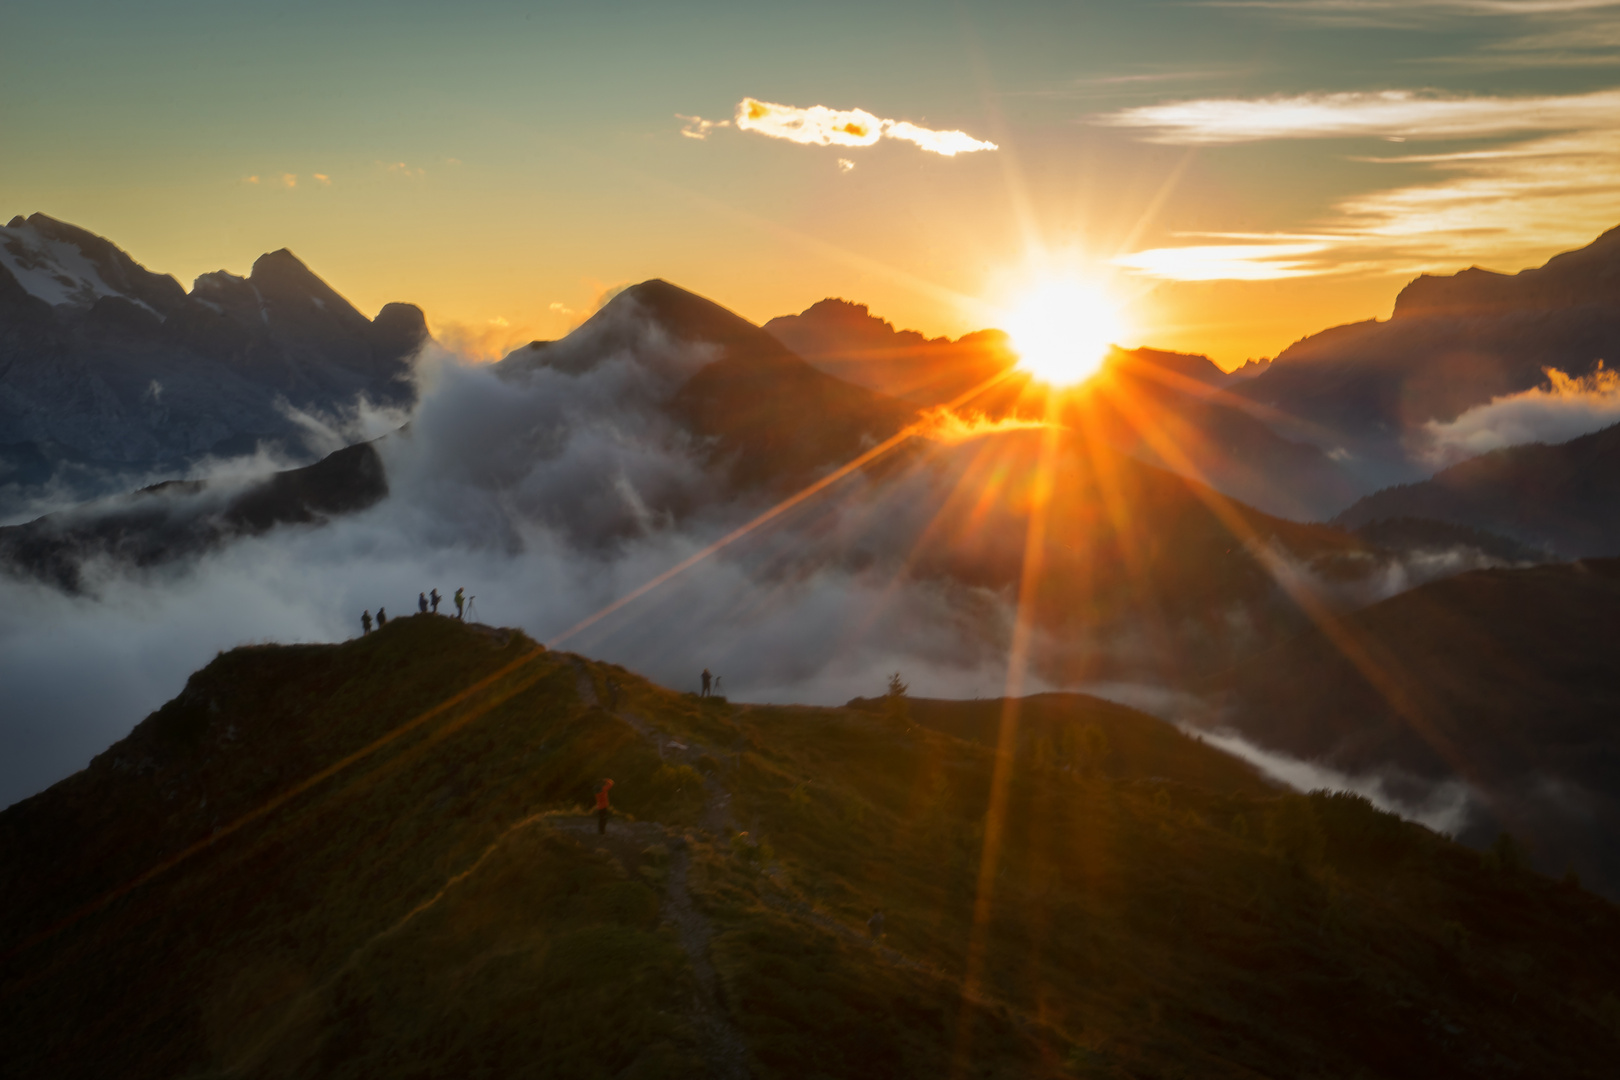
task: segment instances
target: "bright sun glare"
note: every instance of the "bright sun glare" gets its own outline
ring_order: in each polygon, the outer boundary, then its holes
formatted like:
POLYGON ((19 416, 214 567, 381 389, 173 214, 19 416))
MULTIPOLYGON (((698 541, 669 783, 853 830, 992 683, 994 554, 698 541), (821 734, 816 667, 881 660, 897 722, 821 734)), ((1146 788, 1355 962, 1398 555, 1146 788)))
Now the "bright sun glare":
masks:
POLYGON ((1067 386, 1081 382, 1099 370, 1110 345, 1119 342, 1125 329, 1117 302, 1097 285, 1077 279, 1052 279, 1032 289, 1009 313, 1005 326, 1018 357, 1018 365, 1037 379, 1055 386, 1067 386))

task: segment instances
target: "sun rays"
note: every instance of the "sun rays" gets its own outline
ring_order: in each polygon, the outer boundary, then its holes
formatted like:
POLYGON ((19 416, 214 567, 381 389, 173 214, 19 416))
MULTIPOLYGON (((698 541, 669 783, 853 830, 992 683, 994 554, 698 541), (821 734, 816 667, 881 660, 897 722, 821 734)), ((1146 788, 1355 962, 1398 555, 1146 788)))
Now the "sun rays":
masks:
POLYGON ((1042 382, 1060 388, 1082 382, 1100 370, 1110 348, 1122 338, 1126 330, 1121 304, 1099 285, 1075 276, 1049 278, 1032 287, 1006 314, 1005 325, 1020 368, 1042 382))

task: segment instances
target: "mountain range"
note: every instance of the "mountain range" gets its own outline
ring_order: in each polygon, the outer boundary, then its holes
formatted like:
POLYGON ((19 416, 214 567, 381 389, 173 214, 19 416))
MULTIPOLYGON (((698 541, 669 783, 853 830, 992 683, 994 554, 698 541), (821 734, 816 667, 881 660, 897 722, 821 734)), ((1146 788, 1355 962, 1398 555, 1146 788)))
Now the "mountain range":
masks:
POLYGON ((171 277, 148 271, 106 239, 39 213, 0 228, 0 464, 0 516, 13 518, 37 506, 58 506, 180 475, 200 460, 251 455, 262 446, 288 459, 310 459, 330 450, 300 414, 335 422, 363 398, 378 409, 405 409, 417 399, 411 363, 428 336, 422 312, 411 304, 389 304, 369 320, 285 249, 262 255, 245 278, 221 271, 200 276, 189 293, 171 277))
POLYGON ((1543 384, 1548 367, 1574 378, 1587 377, 1620 354, 1620 228, 1609 230, 1587 247, 1558 255, 1543 266, 1508 276, 1476 267, 1450 276, 1423 275, 1407 285, 1397 297, 1391 318, 1340 326, 1302 339, 1281 352, 1265 372, 1239 385, 1233 392, 1274 410, 1282 430, 1336 452, 1367 490, 1426 476, 1426 424, 1452 422, 1467 410, 1543 384))

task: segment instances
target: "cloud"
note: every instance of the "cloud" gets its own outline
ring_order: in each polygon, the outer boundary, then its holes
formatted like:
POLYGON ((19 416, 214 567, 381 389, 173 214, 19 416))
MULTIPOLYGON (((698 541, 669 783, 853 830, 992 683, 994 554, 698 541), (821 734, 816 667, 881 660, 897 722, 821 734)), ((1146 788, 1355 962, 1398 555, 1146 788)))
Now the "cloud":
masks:
POLYGON ((314 180, 324 186, 331 186, 331 179, 328 174, 318 173, 312 174, 314 180))
POLYGON ((1429 421, 1423 428, 1429 442, 1426 458, 1434 464, 1447 464, 1509 446, 1538 442, 1557 444, 1620 423, 1620 371, 1601 367, 1581 378, 1573 378, 1556 369, 1546 367, 1547 385, 1492 399, 1489 403, 1473 407, 1450 422, 1429 421))
POLYGON ((425 175, 425 169, 421 167, 413 167, 402 161, 389 163, 380 161, 376 163, 388 172, 412 178, 420 177, 425 175))
POLYGON ((837 166, 840 172, 845 173, 852 171, 855 167, 855 162, 846 158, 839 158, 837 161, 837 166))
MULTIPOLYGON (((0 673, 8 698, 0 719, 0 806, 32 792, 78 768, 183 687, 186 677, 221 649, 256 641, 336 641, 355 635, 362 609, 409 613, 419 591, 465 586, 490 623, 521 626, 543 641, 707 545, 761 508, 719 492, 705 449, 668 418, 664 405, 686 378, 717 355, 713 346, 672 341, 655 325, 623 320, 551 346, 551 360, 515 377, 435 351, 440 372, 404 431, 379 442, 392 493, 383 503, 320 528, 285 527, 181 564, 133 573, 106 566, 92 569, 94 596, 72 597, 0 575, 0 673)), ((670 686, 685 687, 704 666, 719 673, 734 698, 831 704, 880 692, 890 671, 903 670, 917 692, 946 696, 999 692, 1005 677, 1006 612, 987 591, 917 581, 897 589, 893 569, 828 558, 809 566, 790 562, 805 546, 805 534, 767 533, 704 562, 625 612, 570 641, 567 646, 623 663, 670 686)), ((315 419, 351 440, 373 430, 359 423, 315 419)), ((819 551, 836 550, 841 542, 835 531, 819 551)))
POLYGON ((1362 795, 1379 808, 1454 837, 1464 832, 1483 805, 1475 792, 1460 779, 1434 783, 1391 770, 1372 774, 1349 774, 1314 761, 1303 760, 1260 746, 1230 730, 1209 731, 1189 724, 1179 724, 1183 731, 1250 763, 1268 777, 1304 793, 1313 790, 1347 791, 1362 795))
POLYGON ((1527 97, 1461 97, 1414 91, 1302 95, 1256 99, 1206 99, 1128 108, 1101 117, 1102 123, 1143 130, 1151 141, 1192 145, 1226 145, 1286 139, 1377 138, 1409 145, 1409 141, 1494 140, 1458 150, 1429 147, 1357 160, 1429 175, 1417 181, 1340 198, 1328 215, 1308 225, 1315 252, 1290 246, 1303 241, 1289 234, 1249 235, 1252 251, 1221 252, 1219 248, 1164 248, 1121 255, 1119 263, 1156 276, 1181 280, 1291 276, 1372 270, 1386 272, 1447 271, 1480 258, 1482 250, 1516 268, 1541 262, 1551 253, 1582 245, 1614 223, 1615 206, 1620 203, 1620 89, 1527 97))
POLYGON ((839 111, 819 105, 806 108, 784 105, 746 98, 738 104, 734 119, 738 129, 806 145, 853 147, 869 147, 886 137, 911 142, 927 151, 949 157, 964 153, 998 149, 996 144, 976 139, 958 130, 941 131, 924 128, 909 122, 883 119, 861 109, 839 111))
POLYGON ((1130 107, 1097 118, 1099 124, 1150 131, 1149 141, 1183 145, 1220 145, 1270 140, 1363 137, 1441 139, 1470 138, 1559 129, 1608 129, 1620 125, 1620 90, 1609 89, 1582 94, 1511 97, 1479 96, 1445 96, 1434 92, 1402 90, 1280 96, 1257 99, 1203 99, 1130 107))
POLYGON ((1150 249, 1119 256, 1112 260, 1115 265, 1164 279, 1186 281, 1229 280, 1268 280, 1302 276, 1316 272, 1313 266, 1298 257, 1323 252, 1330 245, 1324 241, 1290 242, 1280 240, 1255 243, 1187 246, 1150 249))
POLYGON ((432 335, 445 349, 469 362, 489 363, 500 359, 516 348, 534 339, 532 329, 526 326, 514 326, 503 317, 498 316, 482 323, 434 322, 432 335))
POLYGON ((289 189, 296 188, 298 181, 296 174, 287 173, 283 173, 279 178, 278 182, 284 187, 289 189))
POLYGON ((1245 9, 1271 13, 1296 21, 1329 26, 1380 28, 1407 28, 1469 18, 1514 19, 1554 19, 1585 15, 1620 6, 1620 0, 1205 0, 1203 6, 1236 9, 1245 9))
POLYGON ((243 182, 250 184, 256 185, 260 183, 260 177, 257 175, 252 175, 245 177, 243 182))
POLYGON ((676 118, 686 122, 680 130, 683 136, 701 141, 707 139, 710 132, 718 128, 730 127, 732 122, 728 120, 714 121, 707 120, 695 115, 675 114, 676 118))

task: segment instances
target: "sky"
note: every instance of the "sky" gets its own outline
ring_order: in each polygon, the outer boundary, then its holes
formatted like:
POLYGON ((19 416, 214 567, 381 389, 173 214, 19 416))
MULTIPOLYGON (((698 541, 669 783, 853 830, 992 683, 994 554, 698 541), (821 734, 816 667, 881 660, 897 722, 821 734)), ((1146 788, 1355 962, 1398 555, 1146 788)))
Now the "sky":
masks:
POLYGON ((1585 243, 1620 220, 1620 0, 1265 0, 843 4, 408 2, 57 2, 0 8, 0 217, 43 212, 107 236, 148 267, 190 281, 218 268, 245 274, 258 254, 287 246, 368 314, 395 299, 420 304, 441 341, 490 358, 516 342, 561 336, 616 286, 662 276, 760 322, 835 295, 865 303, 900 326, 953 336, 984 326, 1054 275, 1095 281, 1120 303, 1130 338, 1118 343, 1204 352, 1228 369, 1333 324, 1388 315, 1400 286, 1413 275, 1478 265, 1513 272, 1585 243))

